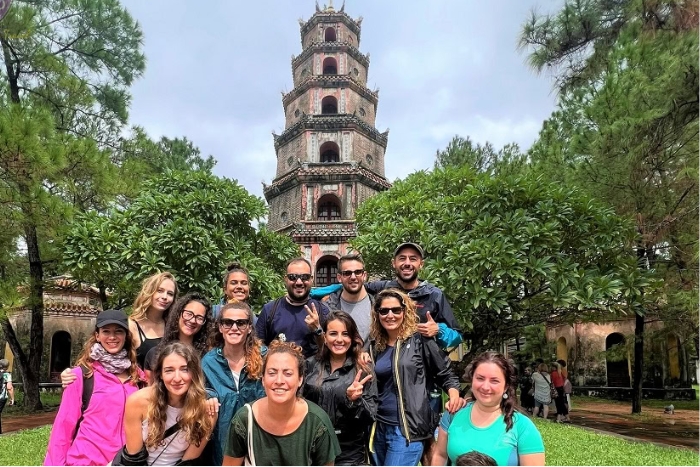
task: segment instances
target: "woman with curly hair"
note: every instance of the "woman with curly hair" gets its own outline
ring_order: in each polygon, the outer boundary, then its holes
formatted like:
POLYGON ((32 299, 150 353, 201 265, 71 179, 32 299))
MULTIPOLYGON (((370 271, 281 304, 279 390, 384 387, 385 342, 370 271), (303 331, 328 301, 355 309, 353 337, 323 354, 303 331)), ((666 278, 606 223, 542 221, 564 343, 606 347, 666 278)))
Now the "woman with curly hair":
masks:
POLYGON ((469 403, 464 409, 454 414, 445 413, 441 420, 431 465, 444 465, 449 458, 453 466, 461 455, 476 451, 492 457, 500 465, 545 465, 544 445, 541 436, 533 422, 525 415, 516 410, 516 390, 517 380, 514 366, 501 354, 494 352, 485 352, 478 356, 467 369, 465 377, 471 385, 471 392, 475 401, 469 403))
POLYGON ((169 343, 177 341, 187 344, 193 347, 201 359, 208 350, 208 339, 213 326, 211 312, 211 305, 205 297, 196 292, 190 292, 177 300, 169 312, 170 318, 167 323, 164 336, 158 346, 149 351, 144 362, 144 368, 150 380, 152 371, 159 351, 169 343))
POLYGON ((452 371, 449 358, 440 349, 434 338, 423 337, 417 330, 418 317, 415 304, 405 293, 397 289, 386 289, 376 295, 371 318, 369 351, 375 366, 379 399, 376 421, 370 441, 370 451, 373 455, 374 465, 417 465, 423 453, 424 444, 432 438, 438 422, 437 415, 429 405, 430 390, 435 383, 448 393, 449 399, 445 407, 447 411, 454 412, 464 406, 465 402, 459 395, 459 381, 452 371))
POLYGON ((65 389, 58 412, 53 425, 44 464, 49 465, 106 465, 126 442, 123 424, 127 397, 139 389, 143 376, 136 363, 136 356, 126 314, 120 310, 104 310, 97 315, 95 332, 87 341, 77 361, 76 367, 70 370, 77 381, 65 389), (93 388, 87 407, 83 407, 83 385, 92 382, 93 388))
POLYGON ((164 347, 158 354, 157 360, 153 373, 153 384, 133 394, 127 399, 125 423, 126 444, 120 453, 123 465, 170 465, 198 458, 206 445, 215 424, 215 417, 209 415, 206 406, 206 393, 203 382, 203 377, 197 352, 190 346, 179 342, 172 342, 164 347))
POLYGON ((265 396, 261 380, 264 354, 267 350, 255 335, 252 322, 252 314, 248 304, 236 300, 221 307, 216 320, 217 330, 212 333, 210 341, 212 349, 202 358, 202 368, 205 376, 207 392, 214 397, 211 403, 218 411, 218 418, 210 448, 209 458, 206 459, 210 465, 221 465, 229 428, 233 416, 244 405, 265 396))
POLYGON ((304 397, 324 409, 329 416, 334 427, 340 444, 341 452, 335 461, 335 465, 360 465, 367 462, 365 436, 375 419, 377 407, 377 390, 374 381, 374 372, 371 363, 364 363, 361 357, 363 342, 355 322, 349 314, 343 311, 331 311, 322 325, 324 342, 317 355, 306 360, 306 378, 303 390, 304 397))
POLYGON ((232 419, 222 465, 243 465, 245 460, 250 465, 332 465, 340 450, 335 432, 327 414, 319 406, 300 397, 304 376, 305 363, 301 347, 292 342, 282 342, 275 340, 270 343, 264 362, 262 382, 266 396, 240 409, 232 419))

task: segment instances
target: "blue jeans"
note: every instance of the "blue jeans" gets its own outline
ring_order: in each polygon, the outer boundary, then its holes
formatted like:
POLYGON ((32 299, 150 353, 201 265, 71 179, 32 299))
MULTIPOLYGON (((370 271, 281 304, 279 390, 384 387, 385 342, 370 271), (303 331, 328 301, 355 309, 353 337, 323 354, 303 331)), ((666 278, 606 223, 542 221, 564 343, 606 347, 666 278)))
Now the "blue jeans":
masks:
POLYGON ((423 451, 423 441, 414 441, 407 445, 407 441, 401 432, 398 426, 388 425, 381 422, 377 422, 374 437, 372 458, 374 466, 416 466, 420 461, 423 451))

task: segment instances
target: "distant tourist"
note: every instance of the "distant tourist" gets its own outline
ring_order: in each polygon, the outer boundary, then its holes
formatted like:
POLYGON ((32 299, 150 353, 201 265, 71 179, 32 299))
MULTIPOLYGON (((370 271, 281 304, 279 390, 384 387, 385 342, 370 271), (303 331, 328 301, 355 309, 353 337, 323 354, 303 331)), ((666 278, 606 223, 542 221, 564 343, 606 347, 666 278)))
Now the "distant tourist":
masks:
POLYGON ((551 381, 555 388, 557 393, 557 397, 554 400, 557 412, 557 422, 561 423, 565 422, 569 422, 568 409, 566 401, 566 397, 564 389, 565 379, 562 373, 559 363, 554 362, 550 368, 551 381))
POLYGON ((2 434, 1 417, 2 412, 9 399, 9 405, 11 406, 15 404, 15 399, 11 373, 7 371, 9 367, 9 361, 6 359, 0 359, 0 371, 2 388, 0 391, 0 434, 2 434))
POLYGON ((548 371, 548 367, 545 363, 541 363, 537 366, 537 370, 532 377, 534 388, 534 405, 533 416, 537 418, 541 408, 543 417, 546 421, 549 411, 549 405, 552 403, 550 387, 551 381, 548 371))

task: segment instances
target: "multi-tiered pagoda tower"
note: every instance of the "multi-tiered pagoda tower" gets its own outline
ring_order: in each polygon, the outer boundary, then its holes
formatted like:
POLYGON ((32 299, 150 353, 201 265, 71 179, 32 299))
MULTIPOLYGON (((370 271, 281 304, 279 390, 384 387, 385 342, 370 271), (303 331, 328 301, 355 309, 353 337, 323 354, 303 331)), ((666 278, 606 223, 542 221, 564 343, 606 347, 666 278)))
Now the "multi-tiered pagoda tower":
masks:
POLYGON ((367 88, 369 57, 359 51, 362 18, 355 20, 346 14, 343 6, 337 12, 331 4, 322 10, 316 4, 316 13, 307 21, 300 20, 302 52, 292 59, 294 89, 283 96, 285 131, 280 135, 273 134, 277 160, 276 175, 271 185, 264 185, 264 193, 270 207, 269 229, 288 234, 301 247, 303 255, 312 263, 317 286, 336 282, 336 259, 347 252, 348 240, 357 235, 354 219, 358 205, 371 196, 390 187, 384 176, 384 158, 388 137, 388 130, 381 134, 375 127, 379 92, 367 88))

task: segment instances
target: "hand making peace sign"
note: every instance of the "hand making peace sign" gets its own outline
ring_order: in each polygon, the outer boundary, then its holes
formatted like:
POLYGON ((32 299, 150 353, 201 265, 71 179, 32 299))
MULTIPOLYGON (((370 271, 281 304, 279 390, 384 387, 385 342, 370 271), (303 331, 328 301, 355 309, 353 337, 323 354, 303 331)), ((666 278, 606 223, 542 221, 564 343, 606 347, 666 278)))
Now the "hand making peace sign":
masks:
POLYGON ((346 395, 350 401, 354 401, 358 399, 362 396, 363 392, 364 384, 368 382, 372 378, 372 374, 367 375, 366 377, 360 380, 362 372, 361 370, 357 372, 352 384, 347 388, 346 395))
POLYGON ((308 304, 304 306, 304 307, 307 312, 307 316, 305 318, 305 322, 311 331, 316 331, 320 326, 319 314, 313 301, 310 308, 308 304))

